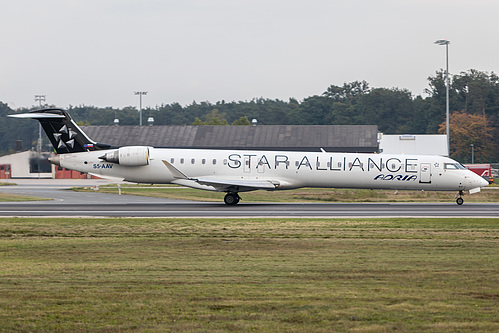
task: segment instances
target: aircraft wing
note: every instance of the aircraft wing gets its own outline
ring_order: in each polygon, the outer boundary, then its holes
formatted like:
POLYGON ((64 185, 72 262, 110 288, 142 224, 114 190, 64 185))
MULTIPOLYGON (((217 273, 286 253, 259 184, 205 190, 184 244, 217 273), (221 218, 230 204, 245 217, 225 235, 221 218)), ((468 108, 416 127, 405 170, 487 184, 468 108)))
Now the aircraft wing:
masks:
POLYGON ((162 161, 165 165, 181 185, 198 188, 196 186, 192 186, 192 181, 199 185, 210 186, 214 188, 218 191, 227 191, 231 190, 240 191, 263 190, 273 190, 279 187, 279 182, 275 182, 267 180, 240 180, 217 178, 194 178, 188 177, 168 162, 162 159, 162 161))
POLYGON ((266 180, 236 180, 214 179, 195 179, 200 184, 205 185, 212 186, 216 188, 222 188, 222 190, 228 190, 232 187, 237 187, 241 192, 241 188, 246 189, 254 189, 271 190, 276 189, 279 185, 266 180))

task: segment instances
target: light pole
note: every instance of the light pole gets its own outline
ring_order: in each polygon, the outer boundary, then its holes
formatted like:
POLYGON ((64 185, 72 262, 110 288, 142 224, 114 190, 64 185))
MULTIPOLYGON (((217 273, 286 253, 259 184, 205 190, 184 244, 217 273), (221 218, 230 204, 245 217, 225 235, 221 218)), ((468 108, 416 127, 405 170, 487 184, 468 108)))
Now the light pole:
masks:
MULTIPOLYGON (((40 161, 41 157, 42 139, 41 133, 42 127, 40 122, 39 124, 38 143, 37 143, 38 163, 38 178, 40 178, 40 161)), ((35 101, 38 101, 40 109, 42 108, 42 102, 45 102, 46 98, 46 95, 35 95, 35 101)))
POLYGON ((135 95, 139 95, 139 109, 140 119, 139 123, 141 127, 142 125, 142 97, 143 95, 147 95, 147 91, 138 91, 140 92, 135 92, 135 95))
MULTIPOLYGON (((37 149, 38 153, 42 152, 41 151, 42 142, 41 131, 41 124, 39 124, 39 131, 37 149)), ((46 95, 35 95, 35 101, 39 102, 39 106, 41 110, 42 107, 42 101, 43 103, 46 99, 46 95)))
POLYGON ((449 155, 450 149, 449 128, 449 63, 448 50, 448 46, 451 42, 447 40, 438 40, 433 43, 439 45, 445 45, 446 49, 446 133, 447 139, 448 153, 448 157, 449 155))
POLYGON ((471 159, 471 163, 474 164, 474 144, 469 145, 471 146, 471 150, 472 154, 471 159))

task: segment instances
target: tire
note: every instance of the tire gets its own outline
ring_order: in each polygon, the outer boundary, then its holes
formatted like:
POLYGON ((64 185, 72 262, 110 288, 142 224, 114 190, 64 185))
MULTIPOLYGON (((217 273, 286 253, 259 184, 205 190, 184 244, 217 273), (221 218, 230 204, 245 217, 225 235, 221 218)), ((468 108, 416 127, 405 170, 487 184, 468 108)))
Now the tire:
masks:
POLYGON ((238 197, 237 193, 227 193, 224 198, 224 200, 225 204, 230 205, 236 205, 239 201, 239 195, 238 197))
POLYGON ((462 205, 464 202, 464 200, 460 197, 456 199, 456 203, 459 205, 462 205))

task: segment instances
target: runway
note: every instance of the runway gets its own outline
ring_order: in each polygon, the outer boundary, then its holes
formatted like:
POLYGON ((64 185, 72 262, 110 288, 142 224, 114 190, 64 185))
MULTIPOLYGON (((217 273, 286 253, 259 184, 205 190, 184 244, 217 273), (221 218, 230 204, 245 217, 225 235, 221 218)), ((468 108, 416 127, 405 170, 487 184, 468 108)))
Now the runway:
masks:
POLYGON ((254 203, 240 204, 236 206, 227 206, 222 203, 180 203, 166 202, 164 203, 131 203, 109 204, 80 204, 72 205, 64 204, 28 203, 0 204, 0 216, 73 217, 176 217, 228 217, 232 218, 253 217, 296 217, 305 218, 320 217, 324 218, 339 217, 499 217, 498 204, 470 204, 459 206, 452 204, 387 204, 375 203, 349 204, 341 203, 313 204, 309 203, 301 204, 266 203, 262 204, 254 203))
POLYGON ((485 217, 499 218, 499 203, 467 203, 459 207, 454 202, 444 203, 248 203, 242 202, 235 206, 228 206, 221 202, 212 203, 174 200, 136 196, 111 194, 74 192, 67 189, 73 186, 82 186, 81 183, 34 182, 13 186, 4 186, 0 188, 1 192, 34 196, 54 199, 49 201, 15 202, 0 202, 0 216, 31 217, 162 217, 180 217, 213 218, 217 217, 236 218, 250 217, 255 218, 276 217, 323 218, 346 217, 352 218, 365 217, 485 217))

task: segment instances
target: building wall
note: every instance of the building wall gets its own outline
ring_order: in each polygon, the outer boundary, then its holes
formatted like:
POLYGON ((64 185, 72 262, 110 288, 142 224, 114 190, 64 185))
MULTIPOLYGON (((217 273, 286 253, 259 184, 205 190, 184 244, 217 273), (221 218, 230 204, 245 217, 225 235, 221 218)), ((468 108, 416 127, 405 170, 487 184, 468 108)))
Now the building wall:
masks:
POLYGON ((380 141, 379 145, 380 149, 380 153, 399 154, 432 155, 448 156, 447 140, 446 135, 390 135, 380 134, 380 141))
POLYGON ((40 173, 36 172, 30 172, 30 159, 36 156, 37 152, 28 151, 2 156, 0 158, 0 165, 4 165, 6 164, 10 165, 10 178, 52 178, 54 168, 51 168, 52 172, 44 172, 40 173))

